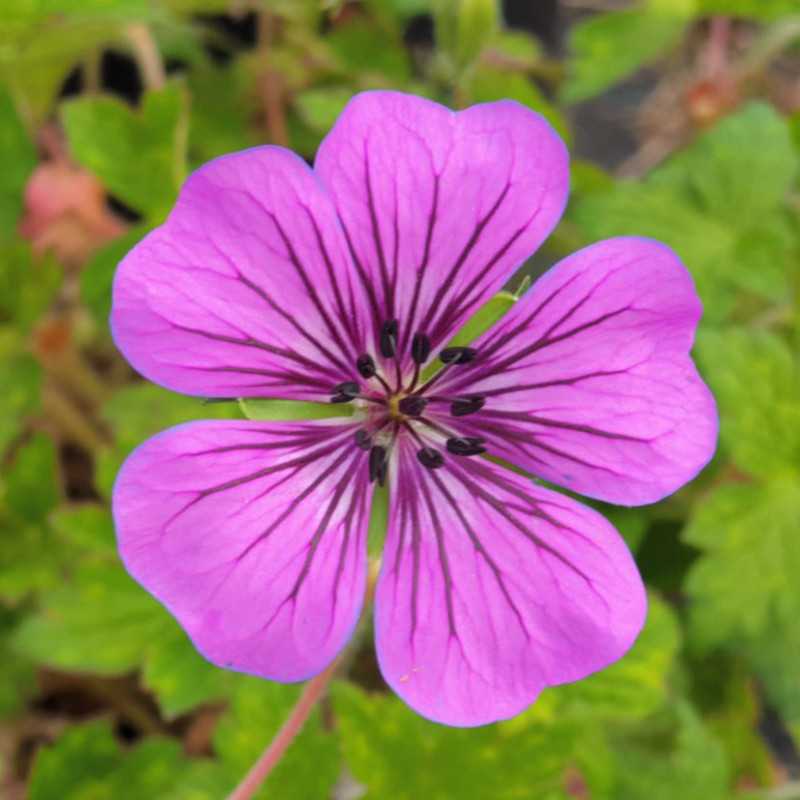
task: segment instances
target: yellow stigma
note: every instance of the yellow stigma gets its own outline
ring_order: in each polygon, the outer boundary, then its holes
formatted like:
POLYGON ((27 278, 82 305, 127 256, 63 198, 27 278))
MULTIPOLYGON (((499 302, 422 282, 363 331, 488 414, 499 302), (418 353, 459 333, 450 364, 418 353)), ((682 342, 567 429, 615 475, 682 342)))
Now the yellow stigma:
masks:
POLYGON ((389 414, 392 419, 401 420, 405 417, 401 412, 399 406, 402 396, 400 395, 394 395, 388 399, 388 408, 389 414))

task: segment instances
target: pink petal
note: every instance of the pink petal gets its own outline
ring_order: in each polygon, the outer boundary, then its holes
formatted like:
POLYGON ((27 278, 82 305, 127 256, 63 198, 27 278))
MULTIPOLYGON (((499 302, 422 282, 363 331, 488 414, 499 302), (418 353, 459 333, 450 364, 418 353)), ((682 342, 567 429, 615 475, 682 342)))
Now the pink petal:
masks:
POLYGON ((330 201, 312 171, 294 153, 268 145, 219 158, 202 167, 188 179, 167 222, 134 248, 120 264, 114 284, 111 323, 117 347, 144 376, 173 390, 207 396, 271 396, 288 398, 325 399, 335 384, 355 378, 355 360, 363 350, 364 316, 353 296, 352 271, 343 236, 330 201))
POLYGON ((325 668, 352 633, 363 602, 366 570, 366 538, 371 490, 367 477, 367 454, 352 443, 355 426, 329 423, 267 424, 244 421, 194 422, 173 428, 147 441, 125 461, 114 488, 113 509, 121 555, 130 573, 172 612, 207 659, 220 666, 283 681, 301 681, 325 668))
POLYGON ((407 355, 410 338, 416 332, 427 333, 436 349, 505 283, 515 269, 543 242, 560 218, 568 192, 568 153, 558 136, 542 117, 511 100, 481 105, 456 113, 427 100, 395 92, 373 91, 353 97, 319 150, 315 168, 334 199, 377 322, 398 318, 400 351, 407 355))
POLYGON ((646 611, 646 595, 633 560, 621 537, 601 515, 575 501, 542 488, 483 459, 451 459, 439 470, 422 470, 411 447, 402 446, 399 453, 400 469, 392 489, 388 538, 376 598, 376 640, 381 670, 388 683, 413 709, 433 720, 455 726, 480 725, 515 715, 530 705, 545 686, 578 680, 620 658, 631 646, 642 626, 646 611))
POLYGON ((557 484, 598 499, 626 505, 650 504, 673 492, 694 477, 713 456, 719 424, 713 397, 699 376, 689 354, 702 308, 689 273, 668 247, 644 238, 616 238, 596 244, 567 258, 545 274, 513 309, 475 343, 480 356, 441 381, 440 394, 478 393, 487 397, 483 410, 460 421, 459 430, 465 435, 480 435, 488 438, 490 452, 557 484))

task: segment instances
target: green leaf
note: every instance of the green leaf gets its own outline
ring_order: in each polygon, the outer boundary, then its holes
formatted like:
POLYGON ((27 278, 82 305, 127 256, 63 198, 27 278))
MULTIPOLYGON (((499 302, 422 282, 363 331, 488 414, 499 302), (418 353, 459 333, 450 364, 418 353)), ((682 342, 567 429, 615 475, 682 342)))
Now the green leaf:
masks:
POLYGON ((447 344, 448 347, 468 345, 484 333, 502 317, 513 305, 517 299, 516 295, 509 292, 503 291, 493 297, 475 313, 447 344))
POLYGON ((306 124, 318 132, 325 133, 331 128, 354 93, 347 87, 332 86, 308 89, 298 94, 294 99, 295 105, 300 115, 306 124))
POLYGON ((41 610, 24 621, 15 633, 14 646, 17 651, 39 663, 62 669, 116 675, 142 666, 145 685, 155 692, 166 716, 176 716, 203 702, 221 697, 227 693, 230 674, 212 665, 200 656, 168 612, 128 576, 112 551, 107 558, 81 562, 71 579, 45 592, 41 599, 41 610))
POLYGON ((25 185, 36 164, 36 151, 29 137, 17 114, 13 101, 5 89, 0 88, 0 154, 4 168, 0 174, 0 242, 5 242, 16 234, 22 210, 22 198, 25 185))
POLYGON ((759 730, 759 721, 762 714, 761 688, 755 685, 750 669, 741 658, 732 658, 719 654, 710 658, 705 658, 691 663, 691 678, 693 686, 693 695, 704 712, 704 718, 709 728, 722 743, 728 756, 735 785, 757 784, 767 786, 773 782, 773 757, 765 740, 759 730))
POLYGON ((800 227, 780 208, 763 214, 762 218, 754 220, 752 225, 746 225, 737 240, 734 251, 736 263, 731 279, 737 286, 748 292, 766 299, 775 304, 785 303, 791 291, 792 281, 797 278, 800 261, 800 227))
POLYGON ((58 501, 57 472, 57 459, 55 446, 51 438, 43 434, 37 434, 17 452, 6 477, 6 501, 10 510, 24 520, 30 523, 41 522, 58 501))
POLYGON ((571 29, 569 47, 573 58, 569 61, 570 73, 561 95, 567 103, 575 103, 594 96, 641 67, 654 61, 677 44, 683 35, 688 19, 682 4, 671 6, 651 3, 650 6, 591 16, 575 24, 571 29))
POLYGON ((25 415, 35 412, 38 407, 41 373, 34 359, 25 352, 25 344, 15 331, 5 326, 0 328, 0 386, 4 387, 0 395, 0 453, 4 452, 9 443, 19 434, 21 422, 25 415))
MULTIPOLYGON (((446 345, 446 347, 467 346, 488 330, 493 325, 511 308, 518 298, 516 294, 506 291, 502 291, 494 296, 471 317, 446 345)), ((431 362, 422 370, 422 380, 425 381, 442 367, 438 362, 431 362)))
POLYGON ((616 235, 648 235, 673 247, 695 277, 707 318, 717 322, 731 315, 742 290, 778 303, 791 291, 793 262, 799 259, 798 227, 789 223, 785 200, 799 162, 792 148, 787 125, 770 107, 753 103, 706 134, 654 172, 643 182, 622 182, 606 191, 596 191, 577 200, 570 214, 589 241, 616 235))
POLYGON ((364 5, 372 9, 375 14, 381 12, 390 14, 398 20, 403 20, 415 15, 428 12, 428 0, 365 0, 364 5))
POLYGON ((780 208, 798 171, 798 157, 793 148, 788 124, 772 107, 762 103, 751 103, 736 114, 728 117, 700 137, 689 147, 652 174, 652 183, 675 185, 685 201, 739 229, 745 223, 749 228, 752 220, 758 221, 780 208))
POLYGON ((146 225, 137 227, 95 252, 82 270, 80 279, 81 299, 99 324, 104 330, 107 325, 111 307, 112 285, 117 266, 127 252, 145 236, 150 229, 146 225))
POLYGON ((258 420, 285 421, 323 419, 348 417, 352 415, 352 407, 348 404, 336 404, 274 399, 240 398, 238 402, 243 414, 249 419, 258 420))
POLYGON ((115 555, 115 539, 113 521, 109 510, 96 503, 84 503, 79 505, 63 506, 51 514, 50 521, 53 530, 66 542, 69 547, 78 549, 83 552, 109 556, 115 555))
POLYGON ((458 72, 462 71, 476 60, 485 47, 492 41, 499 26, 499 10, 497 0, 433 0, 432 5, 436 40, 442 51, 447 55, 458 72))
POLYGON ((100 721, 72 728, 59 738, 56 743, 39 751, 35 760, 28 796, 31 800, 135 800, 166 797, 168 792, 180 785, 190 763, 182 757, 180 744, 176 741, 162 738, 150 738, 128 752, 123 752, 113 733, 109 721, 100 721))
MULTIPOLYGON (((51 516, 52 528, 25 532, 27 536, 37 535, 20 559, 24 568, 18 582, 24 579, 26 587, 39 572, 50 580, 39 579, 33 588, 47 589, 40 599, 41 609, 18 628, 14 640, 17 651, 30 659, 62 669, 114 674, 142 667, 144 684, 156 694, 163 713, 169 717, 177 716, 204 702, 225 696, 231 675, 203 660, 171 616, 126 574, 118 558, 110 511, 96 504, 60 508, 51 516), (65 581, 66 564, 74 573, 65 581)), ((9 582, 14 573, 0 568, 0 591, 15 586, 9 582)))
POLYGON ((22 707, 35 686, 35 665, 28 659, 16 653, 10 645, 9 638, 13 633, 19 621, 19 613, 0 607, 0 661, 3 665, 3 679, 0 683, 0 717, 8 717, 18 712, 22 707))
POLYGON ((798 13, 798 8, 796 0, 696 0, 698 7, 698 14, 704 15, 717 14, 754 19, 764 21, 776 21, 787 15, 798 13))
POLYGON ((72 800, 101 796, 106 777, 118 763, 121 755, 119 746, 113 736, 109 722, 101 721, 71 729, 52 746, 43 748, 38 752, 34 765, 29 787, 29 800, 54 800, 62 798, 72 800))
POLYGON ((184 92, 180 85, 173 83, 161 90, 147 92, 138 113, 112 97, 84 97, 64 103, 62 117, 72 153, 76 160, 99 177, 110 192, 155 223, 162 221, 173 203, 186 172, 186 114, 184 92))
POLYGON ((187 712, 201 704, 227 696, 230 690, 231 674, 205 661, 196 650, 182 630, 175 624, 170 624, 157 641, 147 648, 142 675, 143 683, 157 696, 160 708, 166 717, 173 718, 187 712))
MULTIPOLYGON (((796 666, 800 657, 800 632, 796 623, 797 617, 790 619, 773 613, 770 623, 761 634, 744 643, 743 649, 763 685, 770 703, 777 708, 786 722, 800 732, 800 679, 796 666)), ((800 609, 800 603, 796 603, 795 607, 800 609)), ((796 735, 796 740, 800 742, 800 736, 796 735)))
POLYGON ((62 581, 64 568, 70 556, 74 556, 46 524, 28 524, 21 520, 12 517, 6 518, 0 516, 0 525, 8 535, 0 551, 0 598, 15 603, 28 598, 32 593, 58 585, 62 581))
POLYGON ((197 65, 189 72, 188 83, 192 96, 198 100, 192 103, 189 136, 189 152, 192 163, 198 165, 218 156, 257 145, 260 141, 250 126, 249 116, 253 113, 253 102, 248 96, 248 78, 240 60, 236 60, 229 66, 222 68, 203 63, 197 65))
POLYGON ((592 162, 580 159, 574 159, 570 165, 570 171, 571 191, 579 196, 596 192, 611 190, 615 184, 611 175, 592 162))
POLYGON ((677 731, 673 747, 665 748, 662 740, 649 748, 638 740, 618 750, 618 783, 613 797, 617 800, 700 800, 726 800, 730 797, 729 786, 729 768, 722 746, 687 703, 683 702, 676 705, 674 713, 677 724, 677 731))
POLYGON ((0 596, 11 601, 17 601, 34 592, 51 589, 61 584, 76 564, 99 555, 116 559, 113 528, 109 512, 95 504, 85 504, 80 506, 62 507, 48 513, 46 522, 42 519, 34 523, 11 517, 3 521, 8 530, 13 530, 14 534, 0 551, 0 596))
MULTIPOLYGON (((686 588, 692 601, 690 620, 694 643, 703 650, 730 641, 754 641, 763 635, 774 635, 796 625, 800 612, 800 587, 797 580, 800 568, 800 550, 797 546, 797 522, 800 517, 800 482, 793 476, 775 477, 765 484, 730 484, 719 487, 698 507, 684 533, 685 540, 702 551, 702 555, 693 566, 687 579, 686 588)), ((776 641, 784 641, 781 634, 776 641)))
POLYGON ((335 687, 334 701, 346 762, 357 781, 366 787, 365 799, 419 800, 484 799, 500 800, 523 797, 560 798, 563 771, 572 756, 573 732, 557 726, 527 725, 520 731, 504 725, 465 729, 434 725, 418 716, 393 695, 368 694, 352 685, 340 684, 335 687))
POLYGON ((62 270, 52 257, 46 256, 41 259, 33 259, 28 243, 18 239, 4 246, 0 242, 0 321, 13 321, 20 333, 25 332, 32 328, 52 302, 62 280, 62 270))
POLYGON ((376 484, 373 492, 370 518, 368 532, 368 553, 371 558, 381 558, 388 529, 389 509, 389 492, 387 487, 381 487, 376 484))
POLYGON ((176 394, 149 383, 140 383, 123 389, 115 394, 103 409, 103 414, 113 431, 115 438, 115 446, 98 454, 97 480, 100 490, 109 494, 119 468, 129 453, 151 436, 171 426, 196 419, 213 419, 240 418, 237 403, 204 403, 199 399, 176 394))
POLYGON ((21 625, 15 638, 16 649, 41 663, 66 670, 77 670, 108 674, 123 672, 139 666, 143 658, 143 652, 173 624, 167 613, 116 564, 103 562, 82 564, 76 569, 73 579, 45 593, 41 599, 42 609, 37 615, 29 618, 21 625))
MULTIPOLYGON (((355 15, 349 20, 336 26, 325 39, 335 56, 343 79, 350 81, 355 80, 360 88, 384 86, 401 87, 411 78, 410 59, 400 37, 400 30, 376 30, 376 26, 355 15)), ((337 87, 327 87, 312 91, 320 91, 328 94, 326 106, 328 120, 332 111, 331 101, 335 100, 343 105, 345 88, 337 87)), ((322 119, 318 112, 314 117, 318 124, 322 119)), ((316 106, 322 105, 318 96, 316 106)))
MULTIPOLYGON (((28 11, 36 11, 30 14, 22 13, 14 20, 6 17, 6 7, 0 23, 0 76, 10 87, 13 95, 18 98, 25 114, 39 124, 52 109, 59 90, 71 70, 90 54, 120 39, 119 29, 115 21, 104 18, 72 17, 54 2, 47 7, 42 3, 27 3, 28 11)), ((14 3, 15 8, 24 4, 14 3)))
POLYGON ((738 466, 752 474, 767 478, 800 467, 800 363, 780 338, 768 332, 749 331, 739 328, 727 328, 717 332, 704 330, 698 341, 698 350, 703 368, 720 408, 722 442, 738 466))
POLYGON ((597 503, 596 506, 599 510, 619 532, 623 536, 629 548, 635 553, 638 549, 646 533, 650 520, 650 514, 642 508, 628 508, 597 503))
POLYGON ((532 68, 537 65, 542 55, 541 47, 535 37, 521 30, 502 30, 497 32, 489 45, 490 50, 502 58, 511 62, 517 68, 532 68))

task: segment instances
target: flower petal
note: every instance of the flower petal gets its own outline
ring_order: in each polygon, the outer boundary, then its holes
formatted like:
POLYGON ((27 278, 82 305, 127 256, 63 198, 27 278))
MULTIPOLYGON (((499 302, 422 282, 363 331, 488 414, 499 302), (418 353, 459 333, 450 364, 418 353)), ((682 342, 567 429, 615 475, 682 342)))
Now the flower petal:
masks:
POLYGON ((656 502, 692 479, 713 456, 719 423, 713 398, 697 372, 689 354, 702 309, 689 274, 672 250, 655 241, 639 238, 617 238, 595 244, 567 258, 544 275, 515 307, 473 345, 480 355, 442 380, 438 391, 443 394, 479 394, 487 398, 481 411, 458 421, 462 434, 486 436, 490 451, 546 479, 580 493, 614 503, 633 505, 656 502))
POLYGON ((412 708, 432 720, 458 726, 474 726, 513 716, 532 703, 544 686, 575 681, 617 660, 627 651, 640 631, 646 611, 646 593, 625 542, 599 513, 482 459, 449 458, 439 470, 423 470, 409 446, 399 448, 399 466, 390 501, 389 533, 376 598, 376 637, 380 667, 388 683, 412 708))
POLYGON ((568 153, 558 136, 542 117, 511 100, 481 105, 456 113, 427 100, 395 92, 375 91, 360 94, 351 100, 318 151, 315 168, 335 200, 376 324, 398 318, 400 351, 408 358, 412 334, 426 332, 436 350, 474 311, 494 294, 548 235, 562 214, 568 191, 568 153))
POLYGON ((111 323, 116 344, 136 369, 151 380, 177 391, 208 396, 269 396, 296 399, 326 399, 336 384, 356 378, 355 359, 363 350, 365 317, 354 300, 353 270, 332 204, 307 164, 289 151, 270 145, 218 158, 195 172, 187 181, 168 221, 138 244, 119 265, 114 284, 111 323))
POLYGON ((172 612, 207 659, 220 666, 283 681, 300 681, 320 671, 333 659, 354 629, 363 600, 366 570, 366 534, 372 488, 367 479, 366 453, 353 445, 354 425, 326 423, 266 424, 243 421, 194 422, 173 428, 147 441, 126 460, 114 488, 113 509, 120 551, 129 572, 172 612))

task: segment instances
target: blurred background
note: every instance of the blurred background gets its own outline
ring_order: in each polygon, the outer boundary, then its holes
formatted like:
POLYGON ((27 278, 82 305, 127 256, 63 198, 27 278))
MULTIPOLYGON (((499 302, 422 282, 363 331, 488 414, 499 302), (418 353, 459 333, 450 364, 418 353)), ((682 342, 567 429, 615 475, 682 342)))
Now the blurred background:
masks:
POLYGON ((624 533, 652 592, 649 621, 638 643, 622 662, 583 683, 547 690, 531 710, 510 722, 463 732, 416 718, 380 681, 367 628, 340 679, 258 796, 294 800, 499 798, 651 800, 800 797, 800 371, 798 367, 800 276, 800 2, 796 0, 245 0, 15 0, 0 7, 0 786, 7 800, 215 799, 230 791, 283 721, 300 690, 218 671, 198 656, 172 618, 126 575, 115 553, 108 496, 118 466, 133 446, 160 429, 184 420, 235 415, 236 408, 173 395, 137 378, 112 346, 106 323, 114 265, 135 242, 165 217, 187 172, 214 156, 266 141, 291 147, 309 159, 350 95, 383 86, 422 94, 456 107, 509 96, 545 115, 567 140, 573 155, 572 197, 565 219, 526 271, 534 276, 565 254, 601 237, 627 233, 653 236, 674 247, 693 273, 706 309, 695 354, 719 401, 723 432, 717 458, 693 484, 657 506, 627 511, 598 505, 624 533))

